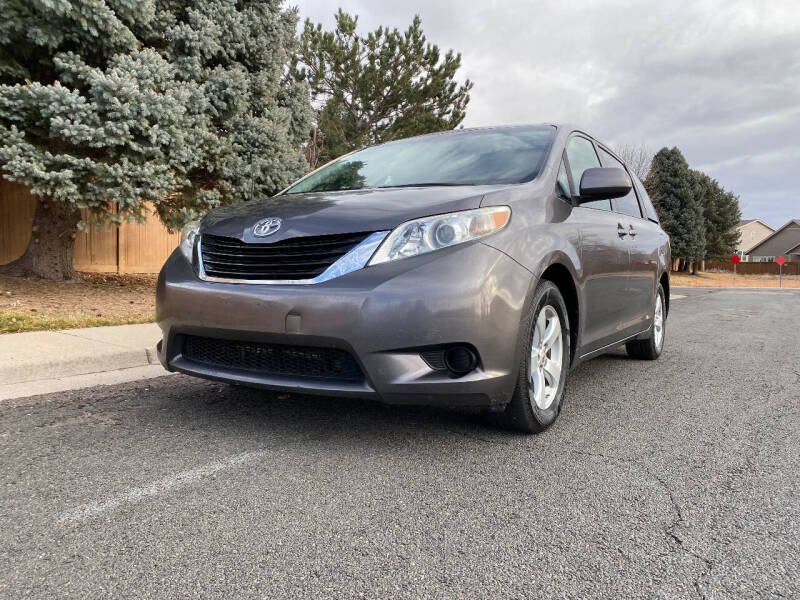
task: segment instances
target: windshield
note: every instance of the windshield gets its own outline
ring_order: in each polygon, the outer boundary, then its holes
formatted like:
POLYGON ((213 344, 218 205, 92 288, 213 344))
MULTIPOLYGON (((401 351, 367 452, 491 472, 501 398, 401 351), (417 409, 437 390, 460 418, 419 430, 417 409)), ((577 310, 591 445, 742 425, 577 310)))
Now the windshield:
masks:
POLYGON ((370 188, 405 187, 432 185, 472 185, 518 183, 532 179, 538 174, 556 130, 550 126, 456 132, 452 134, 430 135, 392 142, 365 149, 336 160, 288 189, 285 194, 370 188))

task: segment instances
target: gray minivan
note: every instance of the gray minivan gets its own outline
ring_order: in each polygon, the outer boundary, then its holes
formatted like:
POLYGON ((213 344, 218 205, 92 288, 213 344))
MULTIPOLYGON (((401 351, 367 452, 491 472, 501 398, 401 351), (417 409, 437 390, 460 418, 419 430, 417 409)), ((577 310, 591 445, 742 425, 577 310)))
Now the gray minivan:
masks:
POLYGON ((346 155, 316 170, 272 198, 219 208, 184 229, 181 244, 162 268, 157 287, 157 318, 164 335, 157 349, 162 364, 171 371, 274 390, 376 399, 392 403, 484 406, 507 425, 528 432, 540 432, 554 422, 561 410, 569 370, 580 362, 624 343, 631 357, 653 360, 662 352, 669 301, 670 244, 641 182, 608 147, 568 125, 546 125, 457 130, 394 141, 346 155))

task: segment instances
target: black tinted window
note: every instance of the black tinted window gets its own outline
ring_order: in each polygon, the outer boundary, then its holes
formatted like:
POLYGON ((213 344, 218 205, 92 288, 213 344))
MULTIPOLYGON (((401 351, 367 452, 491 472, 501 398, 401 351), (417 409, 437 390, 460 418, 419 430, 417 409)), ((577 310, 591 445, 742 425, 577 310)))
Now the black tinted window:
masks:
POLYGON ((659 222, 659 217, 644 187, 644 186, 635 174, 631 173, 631 177, 634 183, 634 185, 638 193, 646 214, 645 217, 657 223, 659 222))
MULTIPOLYGON (((624 197, 613 199, 613 211, 641 218, 642 214, 639 205, 636 194, 633 187, 630 192, 624 197)), ((599 147, 600 156, 604 167, 609 167, 625 169, 623 163, 618 160, 608 152, 601 147, 599 147)))
POLYGON ((524 128, 479 130, 418 137, 384 144, 362 150, 334 161, 290 188, 287 193, 296 193, 373 188, 433 185, 473 185, 522 182, 535 178, 548 151, 556 129, 547 125, 524 128))
MULTIPOLYGON (((593 146, 592 142, 585 138, 576 136, 570 139, 566 149, 569 166, 576 194, 579 194, 580 182, 584 171, 589 168, 600 167, 601 165, 593 146)), ((611 210, 611 204, 609 200, 596 200, 580 204, 583 207, 607 210, 611 210)))

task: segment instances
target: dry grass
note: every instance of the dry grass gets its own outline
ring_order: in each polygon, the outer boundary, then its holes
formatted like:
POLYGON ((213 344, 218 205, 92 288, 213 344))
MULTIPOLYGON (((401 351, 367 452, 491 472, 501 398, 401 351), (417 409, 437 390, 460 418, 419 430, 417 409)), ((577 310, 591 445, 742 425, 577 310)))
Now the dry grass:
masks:
POLYGON ((144 323, 153 321, 153 316, 130 316, 114 315, 105 317, 82 313, 78 313, 70 315, 33 314, 22 312, 0 310, 0 334, 44 330, 55 330, 114 325, 144 323))
MULTIPOLYGON (((703 272, 696 275, 681 273, 671 273, 670 278, 671 286, 706 287, 771 287, 778 288, 780 278, 776 275, 747 275, 737 274, 735 281, 732 272, 703 272)), ((800 288, 800 276, 785 276, 782 281, 782 288, 800 288)))
POLYGON ((155 314, 155 275, 111 275, 82 273, 82 281, 68 282, 53 282, 31 279, 0 276, 0 333, 11 333, 38 330, 49 330, 136 323, 153 322, 155 314))

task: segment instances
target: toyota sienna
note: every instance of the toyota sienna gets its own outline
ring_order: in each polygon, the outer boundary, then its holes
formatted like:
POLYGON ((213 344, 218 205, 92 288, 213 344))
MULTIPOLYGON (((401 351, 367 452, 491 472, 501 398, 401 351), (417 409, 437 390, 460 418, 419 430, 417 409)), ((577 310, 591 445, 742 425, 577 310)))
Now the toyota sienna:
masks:
POLYGON ((527 432, 541 432, 555 421, 564 402, 564 390, 570 370, 581 362, 624 343, 630 357, 657 360, 663 348, 669 300, 670 245, 642 183, 614 152, 585 133, 568 126, 538 125, 449 131, 385 143, 334 160, 273 197, 219 208, 184 229, 181 243, 160 272, 157 291, 157 318, 164 335, 157 349, 162 364, 170 371, 272 390, 375 399, 390 403, 483 406, 496 413, 506 425, 527 432))

